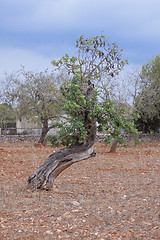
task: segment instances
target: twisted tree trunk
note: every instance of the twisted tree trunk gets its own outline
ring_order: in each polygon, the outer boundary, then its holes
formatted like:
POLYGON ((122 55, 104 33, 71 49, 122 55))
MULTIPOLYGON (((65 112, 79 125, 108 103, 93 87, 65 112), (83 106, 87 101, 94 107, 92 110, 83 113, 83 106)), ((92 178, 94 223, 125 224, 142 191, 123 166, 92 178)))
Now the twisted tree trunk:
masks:
MULTIPOLYGON (((28 181, 28 187, 35 189, 39 188, 37 189, 49 190, 52 188, 55 178, 65 169, 69 167, 74 163, 78 162, 82 160, 90 158, 90 157, 95 155, 94 150, 94 146, 96 134, 96 123, 95 119, 90 120, 88 116, 89 112, 85 111, 81 113, 86 115, 85 116, 85 120, 84 125, 87 132, 87 136, 83 143, 84 144, 64 148, 50 155, 45 161, 34 173, 29 176, 28 181)), ((83 89, 82 90, 85 96, 89 99, 92 95, 94 86, 89 83, 88 84, 88 88, 87 86, 83 89)))
POLYGON ((88 135, 86 140, 85 138, 85 142, 81 145, 64 148, 50 155, 45 161, 34 173, 29 176, 28 181, 28 187, 35 189, 49 190, 52 188, 54 180, 63 170, 69 167, 74 163, 78 162, 82 160, 87 159, 95 155, 94 148, 95 139, 96 133, 96 124, 91 122, 88 126, 88 135))

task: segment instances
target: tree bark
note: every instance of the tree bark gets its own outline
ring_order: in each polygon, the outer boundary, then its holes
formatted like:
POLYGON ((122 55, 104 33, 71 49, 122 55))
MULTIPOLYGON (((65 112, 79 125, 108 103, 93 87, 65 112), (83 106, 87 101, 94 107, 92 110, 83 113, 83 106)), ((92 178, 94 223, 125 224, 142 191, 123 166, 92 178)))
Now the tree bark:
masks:
POLYGON ((40 138, 38 142, 39 143, 43 144, 47 133, 49 131, 48 128, 48 120, 46 117, 45 119, 41 119, 42 127, 42 132, 40 136, 40 138))
POLYGON ((45 139, 46 135, 47 134, 49 130, 47 129, 43 130, 42 128, 42 132, 38 141, 38 143, 44 144, 45 139))
POLYGON ((115 153, 116 151, 117 145, 118 143, 116 139, 114 138, 112 142, 111 148, 110 149, 110 153, 115 153))
POLYGON ((34 189, 50 190, 52 188, 55 178, 64 170, 69 167, 74 163, 78 162, 82 160, 87 159, 95 155, 94 148, 95 139, 96 131, 96 124, 91 122, 88 126, 88 135, 85 141, 82 145, 73 146, 61 149, 54 153, 49 156, 45 161, 34 173, 29 176, 28 181, 28 187, 34 189))
POLYGON ((41 121, 43 126, 42 128, 42 132, 38 141, 38 143, 44 144, 45 138, 50 129, 54 128, 56 126, 53 125, 49 127, 48 126, 48 119, 43 119, 45 120, 41 121))

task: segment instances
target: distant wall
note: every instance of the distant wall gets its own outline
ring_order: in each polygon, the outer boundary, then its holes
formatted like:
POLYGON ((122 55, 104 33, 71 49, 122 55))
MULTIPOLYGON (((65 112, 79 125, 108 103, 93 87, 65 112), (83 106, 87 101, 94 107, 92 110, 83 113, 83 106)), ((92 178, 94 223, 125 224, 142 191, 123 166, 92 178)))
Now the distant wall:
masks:
POLYGON ((0 138, 0 142, 12 142, 10 143, 15 142, 21 142, 25 141, 30 142, 38 142, 39 138, 39 136, 27 135, 1 135, 0 138))
MULTIPOLYGON (((136 136, 140 139, 141 139, 142 142, 147 142, 156 141, 160 141, 160 133, 157 133, 153 134, 137 134, 136 136)), ((103 141, 105 137, 105 134, 99 134, 97 137, 97 138, 99 141, 103 141)), ((134 140, 135 135, 129 135, 127 136, 126 136, 129 142, 130 141, 134 140)))
MULTIPOLYGON (((160 133, 156 133, 152 134, 137 134, 137 136, 140 140, 141 139, 142 142, 146 142, 144 141, 148 142, 155 141, 160 141, 160 133)), ((128 140, 132 140, 134 138, 134 134, 133 136, 131 135, 132 136, 128 136, 128 140)))
MULTIPOLYGON (((39 136, 27 135, 1 135, 0 138, 0 142, 19 142, 23 141, 34 142, 38 142, 39 138, 39 136)), ((160 133, 156 133, 158 134, 138 134, 138 136, 141 140, 143 142, 160 141, 160 133)), ((97 140, 99 141, 103 141, 105 137, 105 135, 104 134, 100 134, 97 136, 97 140)), ((128 139, 129 141, 133 140, 134 136, 132 135, 133 136, 129 136, 128 139)))

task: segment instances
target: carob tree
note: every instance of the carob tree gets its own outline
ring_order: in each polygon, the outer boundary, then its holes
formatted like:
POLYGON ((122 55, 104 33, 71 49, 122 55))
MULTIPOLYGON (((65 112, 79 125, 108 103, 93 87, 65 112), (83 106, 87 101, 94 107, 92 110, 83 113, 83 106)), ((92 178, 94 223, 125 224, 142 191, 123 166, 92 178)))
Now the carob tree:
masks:
POLYGON ((109 135, 106 136, 106 142, 110 141, 113 135, 119 142, 122 139, 120 134, 121 128, 126 129, 126 131, 131 131, 135 128, 132 123, 125 120, 124 114, 118 114, 114 107, 114 103, 106 96, 106 100, 100 103, 98 97, 99 93, 96 89, 97 83, 101 84, 101 79, 105 72, 110 78, 117 74, 127 62, 121 59, 121 54, 122 50, 119 49, 116 43, 110 44, 105 40, 105 36, 102 35, 91 38, 85 38, 82 35, 76 42, 76 47, 78 50, 77 57, 69 57, 67 54, 58 61, 52 61, 52 64, 58 69, 65 68, 70 76, 70 82, 64 83, 61 87, 61 91, 65 99, 65 103, 62 110, 65 112, 65 120, 57 124, 60 130, 58 131, 57 143, 66 147, 50 155, 40 167, 32 174, 28 177, 28 187, 49 190, 52 188, 54 180, 62 171, 70 166, 74 163, 91 157, 95 155, 94 147, 97 129, 100 131, 108 131, 109 135))

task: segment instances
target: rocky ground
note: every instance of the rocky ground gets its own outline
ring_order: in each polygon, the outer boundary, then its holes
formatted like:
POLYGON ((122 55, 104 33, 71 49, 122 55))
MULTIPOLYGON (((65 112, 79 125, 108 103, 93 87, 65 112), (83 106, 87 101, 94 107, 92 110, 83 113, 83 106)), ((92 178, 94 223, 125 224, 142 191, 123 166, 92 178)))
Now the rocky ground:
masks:
POLYGON ((22 143, 0 143, 0 213, 0 240, 17 239, 40 239, 87 240, 113 240, 131 240, 135 239, 140 240, 147 240, 160 239, 159 225, 160 215, 160 197, 159 193, 160 171, 160 142, 144 143, 140 146, 134 146, 131 144, 126 148, 118 147, 117 152, 113 154, 108 153, 109 148, 98 142, 95 147, 97 153, 96 157, 74 164, 63 172, 56 180, 52 191, 38 191, 32 192, 26 189, 26 184, 28 176, 56 149, 51 149, 49 145, 44 147, 31 143, 24 142, 22 143))

